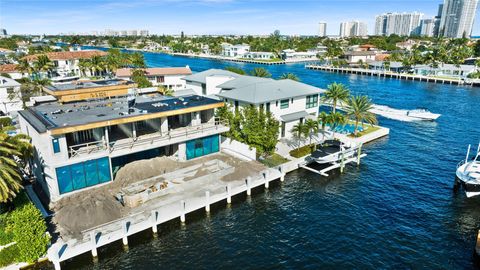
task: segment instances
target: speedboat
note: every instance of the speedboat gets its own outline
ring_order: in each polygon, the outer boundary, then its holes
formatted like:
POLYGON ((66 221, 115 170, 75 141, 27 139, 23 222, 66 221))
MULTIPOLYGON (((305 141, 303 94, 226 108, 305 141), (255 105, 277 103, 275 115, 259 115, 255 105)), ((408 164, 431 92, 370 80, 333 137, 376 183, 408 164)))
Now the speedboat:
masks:
POLYGON ((409 110, 406 115, 412 117, 417 118, 420 120, 432 121, 437 119, 437 118, 441 116, 441 114, 436 114, 432 113, 426 109, 422 108, 421 109, 409 110))
POLYGON ((336 162, 341 160, 343 154, 343 158, 349 158, 354 155, 355 151, 347 151, 353 148, 339 141, 335 140, 327 140, 317 148, 318 149, 313 152, 310 157, 312 159, 319 164, 323 164, 336 162))
POLYGON ((470 152, 470 145, 469 145, 466 158, 457 165, 456 176, 456 187, 458 182, 464 188, 467 197, 471 197, 475 196, 480 195, 480 163, 479 159, 480 153, 480 143, 475 156, 473 160, 469 160, 470 152))

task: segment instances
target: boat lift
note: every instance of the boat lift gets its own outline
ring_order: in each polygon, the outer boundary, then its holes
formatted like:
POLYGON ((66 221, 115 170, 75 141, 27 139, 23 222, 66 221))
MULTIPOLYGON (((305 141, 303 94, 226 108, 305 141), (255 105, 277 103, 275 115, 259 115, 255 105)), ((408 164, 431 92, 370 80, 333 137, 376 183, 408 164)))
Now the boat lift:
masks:
POLYGON ((328 177, 327 171, 328 172, 339 167, 342 174, 346 164, 350 163, 355 162, 360 166, 360 159, 368 155, 361 152, 362 148, 362 144, 357 145, 357 146, 343 150, 341 150, 336 153, 340 158, 334 162, 330 162, 330 166, 320 170, 316 170, 307 166, 309 164, 316 161, 310 157, 307 157, 307 161, 306 161, 298 165, 302 168, 318 174, 322 176, 328 177))

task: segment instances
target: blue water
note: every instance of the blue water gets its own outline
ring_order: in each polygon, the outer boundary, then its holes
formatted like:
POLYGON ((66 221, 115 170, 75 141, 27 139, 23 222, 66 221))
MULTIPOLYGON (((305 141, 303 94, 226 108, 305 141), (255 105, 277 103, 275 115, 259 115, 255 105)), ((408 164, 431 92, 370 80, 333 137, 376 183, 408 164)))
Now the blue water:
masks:
MULTIPOLYGON (((288 174, 284 183, 264 192, 258 191, 249 199, 244 197, 236 198, 231 208, 220 205, 207 217, 203 212, 187 217, 186 227, 175 222, 161 227, 159 238, 153 239, 148 233, 132 238, 129 250, 124 252, 119 245, 100 250, 98 263, 92 263, 89 254, 63 266, 74 269, 262 269, 366 269, 470 269, 476 267, 473 257, 473 250, 480 217, 480 198, 467 199, 463 193, 453 195, 452 188, 457 162, 463 158, 469 143, 476 144, 480 138, 480 88, 463 87, 313 71, 304 69, 302 63, 276 66, 264 66, 276 77, 286 72, 295 73, 303 82, 324 88, 333 81, 347 84, 353 94, 368 94, 375 103, 401 109, 424 107, 442 115, 436 122, 414 123, 379 118, 380 124, 392 130, 388 137, 367 145, 364 150, 368 155, 359 167, 349 166, 343 175, 336 173, 327 178, 302 170, 288 174)), ((194 72, 233 65, 250 70, 257 65, 233 63, 146 53, 145 57, 149 66, 190 66, 194 72)))

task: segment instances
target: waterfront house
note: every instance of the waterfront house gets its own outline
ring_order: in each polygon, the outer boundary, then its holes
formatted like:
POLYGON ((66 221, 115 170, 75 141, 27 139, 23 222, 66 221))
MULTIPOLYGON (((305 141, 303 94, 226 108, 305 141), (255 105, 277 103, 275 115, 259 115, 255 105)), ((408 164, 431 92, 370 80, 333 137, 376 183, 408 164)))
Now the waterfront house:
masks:
MULTIPOLYGON (((81 51, 73 51, 55 52, 51 52, 43 54, 47 56, 54 64, 53 77, 57 76, 61 77, 82 76, 82 73, 80 69, 79 64, 80 59, 89 59, 95 56, 104 56, 108 54, 102 51, 96 50, 83 50, 81 51)), ((40 54, 36 54, 34 55, 29 55, 24 57, 29 63, 33 64, 36 60, 40 54)), ((87 76, 92 76, 91 71, 87 70, 85 72, 87 76)))
POLYGON ((234 45, 227 43, 222 43, 222 56, 228 57, 241 58, 247 53, 250 52, 250 45, 246 44, 240 44, 234 45))
POLYGON ((377 53, 374 51, 346 51, 344 55, 345 58, 349 64, 355 64, 361 61, 365 63, 366 62, 374 61, 377 53))
POLYGON ((16 64, 2 64, 4 65, 0 65, 0 74, 7 74, 13 79, 19 79, 24 77, 28 77, 28 73, 24 73, 19 71, 18 69, 18 65, 16 64))
POLYGON ((282 51, 282 59, 287 61, 289 60, 308 59, 316 59, 317 53, 318 52, 314 50, 310 50, 306 52, 296 52, 295 50, 291 49, 287 49, 282 51))
POLYGON ((390 61, 373 61, 368 63, 369 69, 373 70, 386 71, 390 71, 399 73, 403 71, 404 69, 402 62, 390 61))
POLYGON ((116 172, 125 165, 133 161, 161 156, 167 156, 180 161, 188 160, 220 151, 220 134, 228 131, 228 127, 214 119, 214 109, 225 105, 223 101, 195 95, 176 97, 167 97, 158 95, 136 97, 132 95, 93 99, 86 101, 76 101, 64 104, 53 102, 38 105, 19 112, 19 121, 22 132, 30 136, 35 149, 31 165, 36 181, 42 188, 49 201, 53 202, 65 196, 102 185, 107 185, 114 181, 116 172))
POLYGON ((11 115, 22 109, 23 103, 22 103, 20 87, 21 87, 21 84, 14 80, 6 77, 0 76, 0 113, 3 115, 11 115))
POLYGON ((476 69, 474 65, 462 65, 458 66, 451 64, 440 64, 436 68, 429 65, 418 65, 414 67, 415 74, 420 75, 441 76, 457 78, 461 78, 465 77, 470 73, 475 71, 476 69))
POLYGON ((250 59, 255 60, 268 60, 273 59, 275 58, 275 54, 271 52, 248 52, 244 54, 242 58, 250 59))
MULTIPOLYGON (((184 89, 186 84, 184 80, 182 80, 185 76, 193 74, 189 66, 185 67, 158 68, 147 68, 143 69, 148 80, 155 86, 163 86, 169 89, 177 90, 184 89)), ((132 69, 128 68, 123 68, 116 71, 116 77, 122 79, 131 80, 131 75, 132 69)))
POLYGON ((265 78, 241 75, 231 72, 223 70, 210 69, 184 78, 187 82, 187 88, 190 88, 200 95, 214 95, 226 102, 232 105, 232 109, 252 105, 258 108, 262 108, 272 113, 275 118, 281 122, 280 137, 292 137, 291 130, 294 125, 305 120, 307 118, 312 118, 316 119, 318 113, 320 94, 324 91, 316 87, 292 80, 276 80, 269 78, 265 78))

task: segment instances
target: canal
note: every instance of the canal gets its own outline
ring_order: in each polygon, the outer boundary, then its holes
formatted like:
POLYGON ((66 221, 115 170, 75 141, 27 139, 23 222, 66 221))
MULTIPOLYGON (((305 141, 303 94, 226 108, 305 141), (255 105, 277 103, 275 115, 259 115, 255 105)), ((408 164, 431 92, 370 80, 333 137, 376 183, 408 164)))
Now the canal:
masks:
MULTIPOLYGON (((436 122, 414 123, 379 118, 380 124, 391 129, 389 136, 365 147, 366 156, 360 167, 349 166, 343 175, 336 174, 326 178, 301 170, 288 174, 284 183, 275 185, 267 191, 257 190, 251 198, 241 197, 235 198, 231 207, 217 206, 209 216, 202 213, 188 217, 184 227, 176 221, 162 226, 158 237, 152 238, 150 232, 131 238, 129 250, 123 250, 121 244, 99 249, 99 260, 94 263, 89 254, 64 264, 65 269, 315 269, 323 268, 356 269, 372 268, 391 269, 470 269, 476 267, 473 257, 473 250, 480 217, 480 198, 467 199, 463 193, 453 194, 452 189, 456 165, 464 157, 468 143, 475 144, 480 140, 480 88, 456 86, 306 70, 302 64, 263 66, 271 72, 274 78, 288 72, 296 74, 303 82, 324 88, 331 82, 346 84, 353 94, 369 95, 375 103, 401 109, 428 108, 431 112, 443 114, 436 122)), ((195 72, 213 68, 222 69, 227 66, 234 66, 250 70, 258 65, 173 56, 164 54, 144 53, 149 67, 189 66, 195 72)))

